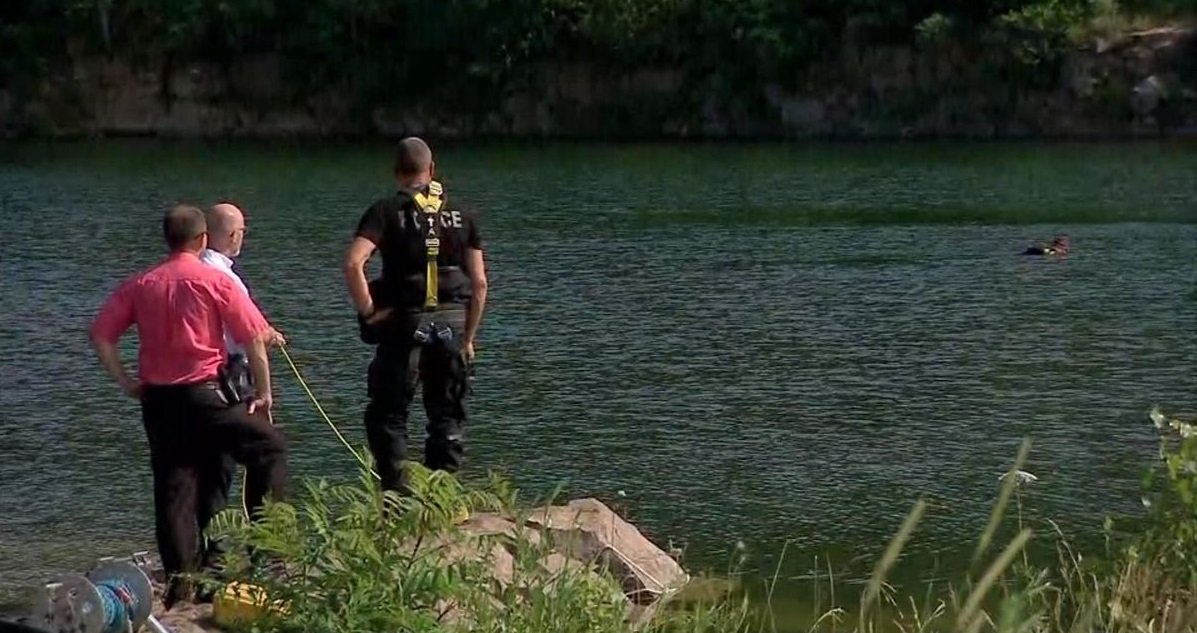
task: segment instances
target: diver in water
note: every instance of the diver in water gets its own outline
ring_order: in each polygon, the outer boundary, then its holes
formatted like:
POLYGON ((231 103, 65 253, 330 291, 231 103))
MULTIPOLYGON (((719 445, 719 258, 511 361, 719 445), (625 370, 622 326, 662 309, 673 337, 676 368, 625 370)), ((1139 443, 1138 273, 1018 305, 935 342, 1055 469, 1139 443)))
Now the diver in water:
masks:
POLYGON ((1045 246, 1041 245, 1035 245, 1027 248, 1021 255, 1067 255, 1069 252, 1069 239, 1066 234, 1056 235, 1050 245, 1045 246))

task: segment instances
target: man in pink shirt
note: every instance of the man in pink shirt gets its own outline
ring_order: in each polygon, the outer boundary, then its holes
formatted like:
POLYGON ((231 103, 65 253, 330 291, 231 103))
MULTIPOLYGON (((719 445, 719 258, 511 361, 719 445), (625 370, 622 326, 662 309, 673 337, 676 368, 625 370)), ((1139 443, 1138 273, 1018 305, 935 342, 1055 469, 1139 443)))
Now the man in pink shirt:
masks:
POLYGON ((255 517, 267 495, 278 500, 284 495, 287 473, 285 439, 269 419, 272 403, 267 343, 274 332, 246 294, 226 274, 202 263, 198 257, 207 244, 207 228, 203 212, 192 206, 178 206, 167 213, 162 226, 171 255, 161 263, 121 284, 102 307, 91 328, 91 339, 101 364, 129 396, 139 399, 151 454, 158 547, 169 581, 165 602, 168 609, 177 601, 191 599, 190 587, 177 575, 195 571, 199 560, 199 537, 207 526, 200 525, 198 475, 217 453, 227 453, 247 469, 246 498, 255 517), (246 352, 256 387, 255 397, 247 403, 231 404, 217 377, 227 356, 224 340, 225 330, 246 352), (124 368, 117 345, 120 336, 135 324, 139 335, 138 378, 131 377, 124 368))

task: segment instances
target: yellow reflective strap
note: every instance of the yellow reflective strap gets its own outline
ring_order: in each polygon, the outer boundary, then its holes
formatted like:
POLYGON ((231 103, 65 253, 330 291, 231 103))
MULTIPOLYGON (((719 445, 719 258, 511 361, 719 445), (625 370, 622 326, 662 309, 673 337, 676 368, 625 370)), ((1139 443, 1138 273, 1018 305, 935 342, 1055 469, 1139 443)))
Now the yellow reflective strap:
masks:
POLYGON ((443 193, 443 188, 439 182, 433 181, 428 184, 427 193, 423 192, 414 195, 413 199, 420 207, 428 222, 428 231, 426 237, 426 295, 424 305, 424 310, 430 310, 436 308, 439 302, 438 280, 439 276, 437 259, 439 255, 439 239, 436 234, 436 224, 443 201, 441 197, 443 193))
POLYGON ((434 214, 438 212, 442 204, 442 199, 438 196, 430 196, 423 193, 419 193, 412 197, 426 214, 434 214))
POLYGON ((437 218, 437 214, 430 214, 426 217, 430 223, 429 233, 426 239, 426 294, 424 308, 428 310, 437 307, 439 294, 438 285, 439 274, 438 270, 439 240, 435 235, 435 228, 433 224, 437 218))
POLYGON ((426 270, 427 288, 424 309, 432 309, 437 307, 438 303, 438 277, 437 262, 433 259, 428 261, 426 270))

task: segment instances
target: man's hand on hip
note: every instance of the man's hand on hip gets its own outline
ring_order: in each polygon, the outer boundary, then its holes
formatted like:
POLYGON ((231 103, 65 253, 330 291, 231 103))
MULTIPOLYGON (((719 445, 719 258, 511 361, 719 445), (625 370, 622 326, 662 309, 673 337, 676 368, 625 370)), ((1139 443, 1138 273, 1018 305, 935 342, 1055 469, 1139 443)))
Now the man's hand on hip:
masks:
POLYGON ((139 400, 141 395, 141 388, 140 384, 137 380, 125 375, 120 381, 120 387, 125 394, 131 398, 139 400))
POLYGON ((392 314, 393 310, 392 308, 383 308, 383 309, 375 311, 366 318, 365 321, 367 325, 374 325, 388 318, 392 314))

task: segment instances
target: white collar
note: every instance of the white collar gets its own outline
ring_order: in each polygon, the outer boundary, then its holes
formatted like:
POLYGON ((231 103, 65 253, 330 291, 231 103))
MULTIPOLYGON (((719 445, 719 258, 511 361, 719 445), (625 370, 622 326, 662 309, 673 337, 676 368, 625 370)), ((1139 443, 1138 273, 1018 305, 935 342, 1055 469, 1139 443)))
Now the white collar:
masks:
POLYGON ((224 254, 208 247, 204 252, 205 259, 214 260, 214 263, 218 263, 226 268, 231 268, 233 264, 233 260, 224 254))

